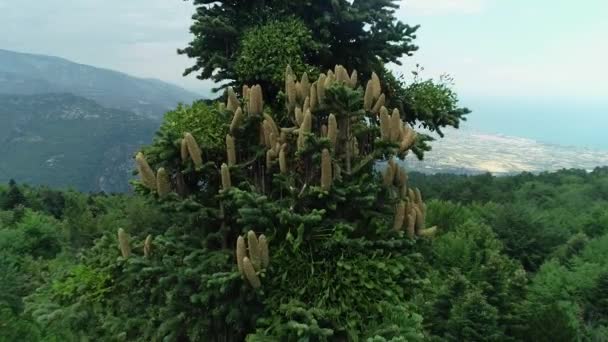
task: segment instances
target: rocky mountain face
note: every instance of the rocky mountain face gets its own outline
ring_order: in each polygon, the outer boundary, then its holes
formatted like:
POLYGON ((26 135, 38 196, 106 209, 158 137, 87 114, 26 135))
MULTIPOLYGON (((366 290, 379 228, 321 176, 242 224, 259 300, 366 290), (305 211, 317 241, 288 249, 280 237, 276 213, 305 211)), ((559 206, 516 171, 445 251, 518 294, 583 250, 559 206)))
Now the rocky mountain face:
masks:
POLYGON ((134 152, 142 145, 150 142, 160 121, 125 111, 105 108, 91 100, 71 94, 53 94, 17 95, 0 95, 0 182, 4 183, 13 178, 19 182, 31 184, 41 184, 62 188, 73 188, 84 191, 124 192, 129 190, 128 181, 134 168, 132 160, 134 152))
POLYGON ((11 179, 31 184, 41 184, 62 188, 73 188, 83 191, 121 192, 129 190, 129 182, 133 168, 133 155, 141 146, 151 141, 164 113, 176 107, 178 103, 190 103, 199 98, 197 94, 158 80, 137 78, 118 72, 75 63, 61 58, 0 50, 0 182, 6 182, 11 179))
POLYGON ((46 93, 70 93, 96 102, 105 107, 118 109, 153 118, 159 119, 167 111, 173 108, 179 103, 189 103, 201 97, 193 93, 176 86, 154 79, 145 79, 133 77, 123 73, 76 63, 60 58, 48 56, 19 53, 0 49, 0 93, 28 95, 46 93))

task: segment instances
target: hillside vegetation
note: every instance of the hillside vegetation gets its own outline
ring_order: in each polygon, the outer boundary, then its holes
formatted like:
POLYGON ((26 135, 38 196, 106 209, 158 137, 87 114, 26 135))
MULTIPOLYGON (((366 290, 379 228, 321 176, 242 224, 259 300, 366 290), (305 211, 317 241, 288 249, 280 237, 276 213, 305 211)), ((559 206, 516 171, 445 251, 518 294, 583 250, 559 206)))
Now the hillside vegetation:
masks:
MULTIPOLYGON (((412 251, 419 254, 408 290, 411 294, 407 312, 394 313, 398 326, 416 331, 412 339, 445 340, 603 341, 608 335, 607 288, 608 266, 608 168, 599 168, 592 172, 569 170, 538 175, 524 174, 513 177, 426 175, 410 174, 411 182, 427 194, 431 223, 443 227, 437 237, 412 251)), ((114 278, 118 269, 92 268, 91 260, 83 259, 83 251, 92 247, 105 249, 109 259, 119 258, 119 248, 108 241, 116 241, 114 227, 128 227, 139 236, 161 230, 170 223, 185 219, 163 213, 163 206, 137 196, 99 196, 24 186, 4 186, 0 192, 0 241, 2 245, 0 261, 0 283, 1 341, 66 341, 94 333, 111 340, 110 322, 124 320, 135 322, 162 307, 139 306, 134 298, 123 298, 121 310, 103 318, 104 324, 93 323, 96 309, 124 290, 114 278)), ((311 321, 298 323, 310 333, 315 329, 311 321)), ((218 308, 201 308, 201 320, 218 308)), ((296 310, 284 317, 295 319, 296 310)), ((301 319, 315 314, 301 312, 301 319)))
POLYGON ((129 112, 105 108, 90 100, 70 94, 8 95, 0 95, 0 117, 2 121, 0 128, 0 182, 6 183, 12 178, 32 185, 37 184, 61 188, 69 188, 85 191, 125 192, 129 190, 128 181, 131 177, 133 168, 132 155, 142 144, 149 142, 158 126, 158 122, 129 112))

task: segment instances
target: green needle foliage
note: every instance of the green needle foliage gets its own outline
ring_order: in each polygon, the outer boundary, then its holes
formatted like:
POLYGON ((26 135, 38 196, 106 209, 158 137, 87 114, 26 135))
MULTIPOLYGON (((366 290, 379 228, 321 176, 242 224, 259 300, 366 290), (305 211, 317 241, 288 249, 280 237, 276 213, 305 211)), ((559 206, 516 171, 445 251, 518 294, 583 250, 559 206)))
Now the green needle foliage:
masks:
MULTIPOLYGON (((288 168, 281 170, 272 156, 272 182, 261 192, 243 174, 240 156, 230 168, 231 187, 224 192, 219 169, 214 169, 217 184, 209 198, 198 194, 210 185, 202 181, 187 183, 196 189, 187 195, 178 195, 173 172, 169 194, 157 197, 149 187, 140 187, 141 195, 87 195, 12 184, 22 194, 22 205, 0 214, 0 341, 210 341, 296 341, 306 339, 313 341, 355 340, 364 341, 604 341, 608 335, 608 236, 603 214, 608 200, 606 168, 599 168, 590 173, 572 170, 536 175, 525 174, 513 177, 408 175, 408 184, 420 185, 429 201, 420 201, 414 191, 414 211, 426 208, 425 225, 439 225, 436 238, 408 238, 409 219, 397 213, 413 210, 410 205, 386 201, 396 195, 401 176, 389 183, 388 171, 361 177, 332 178, 326 191, 321 187, 323 150, 334 151, 329 128, 326 146, 319 146, 315 181, 319 197, 303 191, 301 201, 286 191, 275 193, 285 177, 294 178, 293 162, 297 157, 284 148, 288 168), (536 260, 542 266, 523 271, 529 260, 536 260), (222 247, 226 227, 234 240, 222 247), (252 262, 249 272, 239 266, 239 260, 252 262), (352 199, 355 210, 351 210, 340 196, 352 199), (537 242, 519 246, 524 235, 537 242), (510 214, 519 220, 504 221, 510 214), (385 199, 384 210, 376 201, 385 199), (222 221, 230 222, 222 231, 222 221)), ((202 180, 208 159, 198 171, 189 153, 181 160, 181 144, 169 144, 182 172, 202 180)), ((245 147, 237 143, 250 119, 247 113, 233 137, 240 154, 245 147)), ((161 136, 145 151, 148 158, 165 147, 161 136)), ((10 197, 10 188, 0 186, 0 203, 10 197)), ((218 152, 216 164, 227 162, 228 155, 218 152)), ((318 134, 312 120, 310 142, 318 134)), ((260 167, 266 167, 266 155, 259 155, 260 167)), ((213 150, 200 143, 201 154, 213 150)), ((265 142, 256 146, 269 150, 265 142)), ((288 144, 297 148, 297 140, 288 144)))
MULTIPOLYGON (((415 340, 422 340, 422 319, 409 300, 426 285, 425 276, 431 269, 417 249, 427 248, 438 228, 425 227, 426 206, 419 192, 407 187, 405 171, 396 166, 392 181, 375 170, 376 162, 404 158, 415 141, 415 131, 402 121, 397 110, 382 134, 378 112, 387 112, 386 108, 363 110, 364 98, 370 98, 378 108, 384 96, 377 76, 365 92, 344 68, 338 66, 311 83, 287 70, 285 111, 281 115, 290 125, 278 126, 273 117, 280 116, 264 108, 260 88, 254 85, 244 98, 230 96, 230 102, 218 115, 224 123, 202 127, 223 130, 232 125, 226 148, 217 148, 214 131, 205 136, 188 118, 208 113, 202 105, 170 112, 153 145, 137 156, 142 180, 136 184, 137 191, 159 205, 172 219, 163 226, 140 231, 125 227, 106 234, 86 254, 84 266, 72 270, 46 294, 62 307, 61 314, 79 334, 120 340, 217 341, 259 340, 266 337, 275 340, 379 340, 408 336, 415 340), (169 194, 166 187, 155 189, 149 180, 160 167, 170 180, 169 194), (176 134, 180 126, 195 133, 176 134), (306 112, 300 124, 295 112, 306 112), (232 124, 240 111, 244 117, 232 124), (398 211, 407 209, 407 219, 398 211), (331 131, 325 127, 332 120, 331 131)), ((54 311, 37 310, 33 314, 41 321, 50 321, 54 311)))
MULTIPOLYGON (((327 70, 337 64, 345 65, 358 70, 365 75, 370 75, 373 70, 379 71, 385 63, 400 63, 399 58, 408 55, 418 49, 413 43, 417 26, 412 27, 396 20, 395 11, 398 7, 397 0, 358 0, 354 1, 340 0, 300 1, 271 0, 233 1, 192 0, 197 8, 190 31, 195 36, 188 46, 178 52, 196 59, 196 63, 185 71, 185 74, 196 73, 200 79, 212 79, 216 81, 233 80, 239 84, 249 80, 238 78, 239 51, 243 51, 241 44, 244 35, 251 36, 250 29, 268 25, 253 35, 259 37, 262 32, 276 33, 273 27, 285 25, 292 22, 293 15, 305 25, 312 36, 315 48, 304 56, 303 63, 320 67, 321 70, 327 70), (283 23, 271 24, 277 20, 283 23)), ((257 40, 257 51, 266 51, 262 48, 268 41, 251 37, 245 40, 245 51, 249 50, 249 46, 257 40)), ((302 37, 303 31, 297 26, 286 31, 286 40, 302 37)), ((298 40, 302 48, 310 47, 310 39, 298 40)), ((276 53, 297 58, 294 54, 278 51, 276 53)), ((276 70, 283 70, 287 64, 276 66, 276 70)))
MULTIPOLYGON (((458 128, 470 110, 459 106, 457 95, 452 88, 452 79, 446 75, 437 81, 421 79, 422 67, 415 71, 413 82, 407 83, 384 67, 390 63, 401 65, 402 57, 411 55, 419 48, 413 43, 419 26, 409 26, 396 19, 395 11, 399 6, 397 0, 331 0, 313 1, 255 0, 242 2, 228 1, 193 0, 197 10, 190 30, 194 37, 188 46, 178 52, 196 60, 195 64, 185 71, 185 75, 195 73, 199 79, 210 79, 222 85, 216 91, 227 86, 239 87, 243 84, 260 84, 264 89, 265 100, 275 112, 280 109, 283 99, 283 70, 289 65, 299 75, 307 72, 309 77, 317 77, 320 72, 332 68, 336 63, 359 71, 360 82, 364 86, 374 71, 383 78, 383 87, 391 108, 397 107, 401 113, 408 113, 407 121, 411 124, 417 123, 443 137, 443 128, 448 127, 458 128)), ((430 135, 420 134, 414 152, 420 159, 430 148, 429 142, 433 140, 430 135)))
POLYGON ((246 84, 261 84, 266 91, 274 94, 278 93, 284 83, 284 72, 285 66, 290 65, 294 71, 300 74, 307 72, 311 74, 319 74, 315 67, 309 64, 311 61, 309 56, 314 55, 318 52, 320 46, 313 38, 311 30, 298 19, 293 18, 280 21, 273 21, 261 26, 252 27, 242 36, 239 46, 235 67, 237 79, 246 84))

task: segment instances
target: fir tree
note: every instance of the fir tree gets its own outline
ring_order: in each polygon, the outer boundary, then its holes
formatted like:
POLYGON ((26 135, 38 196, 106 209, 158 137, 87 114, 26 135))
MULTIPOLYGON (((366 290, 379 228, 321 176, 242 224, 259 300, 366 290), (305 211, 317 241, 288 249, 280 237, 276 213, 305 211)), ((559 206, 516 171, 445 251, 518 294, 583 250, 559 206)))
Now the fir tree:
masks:
MULTIPOLYGON (((317 46, 316 51, 306 56, 304 63, 326 70, 338 63, 357 70, 364 75, 370 75, 372 71, 380 71, 384 64, 391 62, 399 64, 400 57, 411 54, 418 49, 413 43, 418 26, 411 27, 395 19, 396 0, 357 0, 353 2, 345 0, 326 0, 309 2, 277 0, 257 0, 242 2, 229 1, 193 0, 198 9, 193 17, 194 22, 190 29, 194 37, 189 46, 179 52, 197 60, 196 64, 186 70, 184 74, 197 73, 199 78, 220 81, 228 79, 240 82, 254 81, 259 82, 264 80, 248 80, 238 79, 235 64, 239 52, 241 35, 249 29, 277 20, 294 17, 303 22, 309 29, 317 46)), ((297 38, 293 36, 285 39, 297 38)))
POLYGON ((16 208, 20 206, 26 206, 26 199, 25 197, 19 188, 16 182, 12 178, 9 182, 9 188, 2 206, 4 210, 11 210, 16 208))
MULTIPOLYGON (((276 112, 282 103, 281 91, 284 68, 288 65, 299 75, 305 72, 312 78, 338 64, 358 71, 359 82, 365 85, 373 71, 382 77, 387 107, 397 108, 410 125, 418 124, 443 136, 443 127, 458 127, 470 110, 459 106, 451 77, 445 75, 438 81, 422 78, 421 68, 413 72, 417 76, 409 83, 384 67, 390 63, 401 65, 401 57, 412 55, 418 48, 414 43, 419 26, 410 26, 398 20, 395 13, 399 6, 396 0, 332 0, 312 1, 256 0, 243 2, 227 1, 193 0, 197 8, 190 31, 194 37, 188 46, 178 52, 196 60, 195 64, 185 71, 184 75, 196 73, 198 78, 222 82, 222 87, 244 84, 260 84, 264 89, 265 100, 276 112)), ((428 142, 433 140, 430 135, 420 134, 414 149, 415 154, 420 158, 430 149, 428 142)))
POLYGON ((104 306, 94 306, 85 316, 78 307, 61 313, 78 317, 93 316, 90 322, 103 321, 102 327, 92 323, 82 325, 85 335, 130 340, 209 341, 269 338, 288 340, 296 336, 313 340, 354 340, 363 337, 381 340, 397 336, 422 339, 421 316, 412 311, 411 297, 423 284, 428 265, 417 251, 419 245, 425 246, 438 228, 426 226, 426 205, 420 192, 408 186, 407 173, 396 161, 404 158, 416 140, 416 132, 402 120, 398 111, 389 112, 382 104, 384 96, 379 78, 374 76, 365 91, 343 67, 338 66, 306 86, 306 80, 287 69, 285 115, 292 121, 289 126, 279 125, 263 102, 262 89, 257 85, 245 88, 245 97, 228 96, 229 103, 217 109, 227 121, 216 129, 228 131, 222 154, 210 141, 203 142, 187 132, 173 133, 177 125, 165 124, 153 145, 137 154, 141 182, 136 183, 137 191, 160 204, 174 220, 169 226, 145 231, 116 226, 117 233, 105 235, 87 255, 85 266, 108 276, 112 282, 103 283, 101 292, 85 284, 61 300, 78 305, 91 302, 86 294, 100 293, 104 306), (161 167, 170 183, 155 188, 149 179, 161 167), (389 159, 390 169, 380 174, 374 164, 389 159))

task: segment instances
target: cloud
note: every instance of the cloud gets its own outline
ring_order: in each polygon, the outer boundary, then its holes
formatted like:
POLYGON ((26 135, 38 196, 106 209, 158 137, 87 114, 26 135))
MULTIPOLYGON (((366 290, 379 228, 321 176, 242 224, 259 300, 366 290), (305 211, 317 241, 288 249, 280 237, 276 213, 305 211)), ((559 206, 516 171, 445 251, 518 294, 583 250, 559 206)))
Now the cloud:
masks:
POLYGON ((58 56, 80 63, 117 70, 137 76, 159 78, 201 91, 210 87, 192 77, 186 78, 181 77, 183 70, 194 62, 176 54, 176 49, 185 47, 190 39, 189 28, 194 7, 191 1, 167 0, 18 0, 0 0, 0 32, 10 32, 11 34, 0 35, 0 47, 11 50, 58 56))
POLYGON ((401 8, 411 13, 422 15, 430 15, 451 13, 472 14, 483 12, 487 0, 401 0, 401 8))

